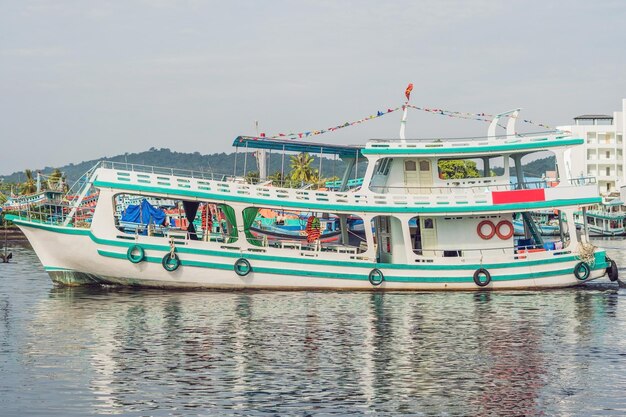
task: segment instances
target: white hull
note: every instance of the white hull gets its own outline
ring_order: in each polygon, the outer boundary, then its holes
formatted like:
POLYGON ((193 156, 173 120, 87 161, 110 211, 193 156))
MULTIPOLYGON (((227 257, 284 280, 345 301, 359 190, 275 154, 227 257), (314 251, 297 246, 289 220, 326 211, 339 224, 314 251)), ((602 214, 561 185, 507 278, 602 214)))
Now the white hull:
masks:
MULTIPOLYGON (((492 275, 492 282, 485 287, 478 287, 473 280, 473 272, 481 266, 459 260, 438 265, 408 267, 364 261, 335 261, 316 259, 291 259, 266 255, 218 252, 207 254, 194 250, 191 243, 176 250, 183 264, 174 272, 165 271, 160 262, 168 249, 150 249, 150 237, 140 237, 138 241, 101 241, 88 232, 77 234, 60 233, 52 228, 31 227, 26 223, 17 223, 30 241, 53 281, 67 285, 79 285, 92 283, 167 288, 307 289, 388 290, 457 290, 545 288, 573 286, 605 275, 605 264, 597 264, 586 281, 577 280, 573 273, 574 266, 580 261, 573 256, 564 256, 562 261, 554 262, 555 255, 549 253, 527 254, 528 258, 514 263, 490 264, 483 265, 492 275), (138 264, 131 263, 126 256, 128 246, 137 243, 146 247, 146 260, 138 264), (234 272, 233 263, 240 257, 248 258, 253 271, 243 278, 234 272), (379 268, 386 278, 380 286, 372 286, 367 277, 372 268, 379 268)), ((595 256, 603 258, 605 253, 601 252, 595 256)))

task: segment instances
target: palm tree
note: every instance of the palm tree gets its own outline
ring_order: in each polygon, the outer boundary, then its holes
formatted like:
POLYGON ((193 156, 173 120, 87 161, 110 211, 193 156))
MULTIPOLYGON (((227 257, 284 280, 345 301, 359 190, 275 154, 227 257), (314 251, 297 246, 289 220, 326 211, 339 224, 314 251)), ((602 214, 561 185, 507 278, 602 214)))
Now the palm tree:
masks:
POLYGON ((272 185, 277 186, 284 186, 284 179, 282 174, 280 171, 276 171, 275 173, 268 176, 268 180, 272 180, 272 185))
POLYGON ((259 173, 258 171, 248 171, 244 177, 247 183, 251 184, 255 184, 259 183, 260 178, 259 173))
POLYGON ((59 190, 62 188, 60 184, 61 181, 63 176, 62 172, 57 168, 55 168, 48 178, 47 183, 49 189, 54 190, 59 190))
POLYGON ((60 181, 61 187, 61 191, 63 191, 65 193, 69 192, 69 186, 67 180, 67 176, 64 174, 63 174, 60 181))
POLYGON ((24 172, 26 179, 21 185, 21 193, 24 194, 32 194, 36 192, 37 188, 36 182, 33 176, 32 170, 28 169, 27 168, 24 172))
POLYGON ((317 171, 312 168, 311 165, 313 162, 313 158, 307 153, 302 153, 290 157, 290 162, 291 168, 290 177, 292 181, 303 183, 314 182, 317 178, 317 171))

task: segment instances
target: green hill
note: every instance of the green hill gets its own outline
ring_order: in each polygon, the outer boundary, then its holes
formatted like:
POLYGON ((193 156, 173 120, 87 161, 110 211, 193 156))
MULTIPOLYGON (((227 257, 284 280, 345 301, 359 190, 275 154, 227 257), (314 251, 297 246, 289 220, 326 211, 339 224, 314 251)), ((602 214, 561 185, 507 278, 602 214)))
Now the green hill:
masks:
MULTIPOLYGON (((176 152, 166 148, 157 149, 152 148, 147 151, 136 153, 129 153, 93 160, 58 167, 67 177, 69 183, 73 183, 97 163, 104 160, 134 164, 192 170, 197 171, 212 172, 219 175, 233 175, 235 166, 235 153, 222 153, 208 154, 176 152)), ((552 156, 529 162, 524 168, 525 176, 540 177, 548 170, 554 170, 555 162, 552 156)), ((338 159, 336 161, 323 157, 322 166, 322 177, 341 176, 345 167, 344 163, 338 159)), ((247 160, 244 153, 238 153, 237 158, 237 170, 236 175, 243 175, 245 166, 247 171, 253 171, 258 169, 253 153, 248 153, 247 160)), ((280 170, 282 162, 280 153, 274 153, 270 155, 268 167, 268 175, 280 170)), ((0 176, 4 181, 4 185, 24 181, 24 174, 22 170, 9 175, 0 176)), ((285 154, 284 173, 290 172, 289 157, 285 154)), ((46 167, 38 170, 46 175, 51 173, 56 167, 46 167)), ((500 176, 503 172, 503 167, 494 167, 493 171, 500 176)), ((312 165, 315 169, 319 169, 319 158, 315 157, 312 165)), ((359 164, 359 177, 364 174, 365 164, 359 164)))
MULTIPOLYGON (((549 156, 549 157, 538 159, 528 163, 524 165, 523 170, 525 177, 532 177, 541 178, 543 174, 547 171, 555 171, 555 160, 554 156, 549 156)), ((502 175, 504 171, 504 167, 494 167, 493 170, 497 175, 502 175)), ((515 175, 515 170, 511 168, 510 173, 511 175, 515 175)))
MULTIPOLYGON (((47 167, 39 169, 30 168, 34 171, 40 171, 45 175, 50 174, 55 168, 59 168, 68 178, 68 182, 72 183, 100 161, 110 161, 153 166, 209 172, 221 175, 233 175, 235 166, 235 153, 219 153, 204 155, 198 152, 190 153, 176 152, 166 148, 157 149, 152 148, 147 151, 136 153, 130 153, 77 163, 59 167, 47 167)), ((322 177, 330 177, 334 175, 341 176, 346 165, 340 160, 335 161, 323 157, 322 166, 322 177)), ((236 175, 243 175, 245 166, 247 171, 258 170, 253 153, 248 153, 247 160, 245 154, 240 152, 237 156, 237 170, 236 175)), ((268 175, 281 170, 281 154, 273 153, 269 156, 268 175)), ((23 170, 9 175, 0 176, 6 183, 17 183, 24 180, 23 170)), ((284 173, 290 172, 289 156, 285 154, 284 167, 284 173)), ((319 169, 319 158, 314 156, 313 168, 319 169)), ((365 163, 359 169, 360 176, 364 173, 365 163)))

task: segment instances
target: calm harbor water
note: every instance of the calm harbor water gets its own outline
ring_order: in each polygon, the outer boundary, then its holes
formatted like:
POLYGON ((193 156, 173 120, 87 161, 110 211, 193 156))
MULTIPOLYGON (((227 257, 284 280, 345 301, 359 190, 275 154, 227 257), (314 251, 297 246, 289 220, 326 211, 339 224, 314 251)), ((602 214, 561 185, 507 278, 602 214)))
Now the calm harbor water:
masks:
MULTIPOLYGON (((626 290, 604 279, 580 288, 562 290, 468 293, 260 292, 174 292, 94 288, 78 289, 54 287, 31 249, 13 247, 14 264, 0 264, 0 415, 82 416, 93 415, 163 416, 170 415, 344 415, 348 414, 461 415, 626 415, 626 290)), ((626 240, 601 241, 621 267, 626 267, 626 240)))

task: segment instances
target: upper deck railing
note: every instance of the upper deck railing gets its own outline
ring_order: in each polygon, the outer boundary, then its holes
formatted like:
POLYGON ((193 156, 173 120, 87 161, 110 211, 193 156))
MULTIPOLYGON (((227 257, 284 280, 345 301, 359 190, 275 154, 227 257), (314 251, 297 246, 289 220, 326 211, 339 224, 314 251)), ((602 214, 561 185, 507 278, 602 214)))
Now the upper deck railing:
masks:
MULTIPOLYGON (((483 193, 486 191, 507 191, 525 189, 527 190, 532 189, 553 188, 548 184, 554 181, 543 180, 538 181, 524 181, 521 185, 517 183, 510 183, 506 184, 502 183, 488 184, 483 183, 479 184, 471 185, 439 186, 423 187, 391 186, 371 186, 372 191, 380 193, 399 193, 403 192, 417 194, 437 194, 460 193, 483 193)), ((565 180, 568 186, 578 186, 596 184, 596 177, 582 177, 573 179, 565 180)))
POLYGON ((417 150, 431 148, 453 149, 463 152, 463 148, 474 147, 479 147, 500 146, 505 145, 513 149, 517 146, 526 148, 535 145, 540 148, 542 142, 550 142, 550 146, 561 146, 570 144, 569 139, 577 141, 564 132, 560 131, 547 131, 523 134, 492 136, 445 138, 399 139, 373 139, 369 140, 365 148, 364 153, 371 153, 377 150, 402 149, 413 149, 417 150))
MULTIPOLYGON (((332 209, 350 211, 406 211, 410 207, 423 208, 436 212, 444 212, 449 207, 462 207, 470 211, 493 205, 492 191, 512 190, 514 186, 493 185, 467 188, 463 191, 452 187, 430 187, 419 192, 381 193, 371 190, 363 189, 340 192, 293 188, 276 187, 269 184, 256 185, 238 181, 227 181, 211 179, 211 174, 186 171, 184 176, 173 175, 177 170, 163 170, 150 167, 127 165, 128 170, 119 169, 119 164, 115 165, 117 169, 105 168, 107 162, 98 172, 95 185, 138 193, 144 192, 148 195, 166 194, 202 198, 214 198, 220 200, 246 202, 257 205, 318 209, 332 209)), ((577 178, 573 184, 562 184, 555 188, 547 188, 545 200, 576 200, 582 204, 597 197, 597 187, 590 178, 581 185, 577 178)))
POLYGON ((437 141, 448 142, 461 142, 476 141, 497 140, 521 138, 545 138, 549 136, 563 137, 568 136, 565 132, 558 130, 549 130, 551 131, 546 131, 527 133, 520 133, 512 135, 482 136, 447 137, 415 138, 411 139, 387 138, 374 138, 369 140, 368 142, 388 142, 392 143, 407 142, 433 142, 437 141))
POLYGON ((191 178, 222 181, 232 177, 232 175, 217 173, 210 170, 208 171, 202 171, 172 168, 152 166, 138 164, 109 161, 101 161, 97 167, 125 171, 163 175, 174 176, 186 178, 191 178))

